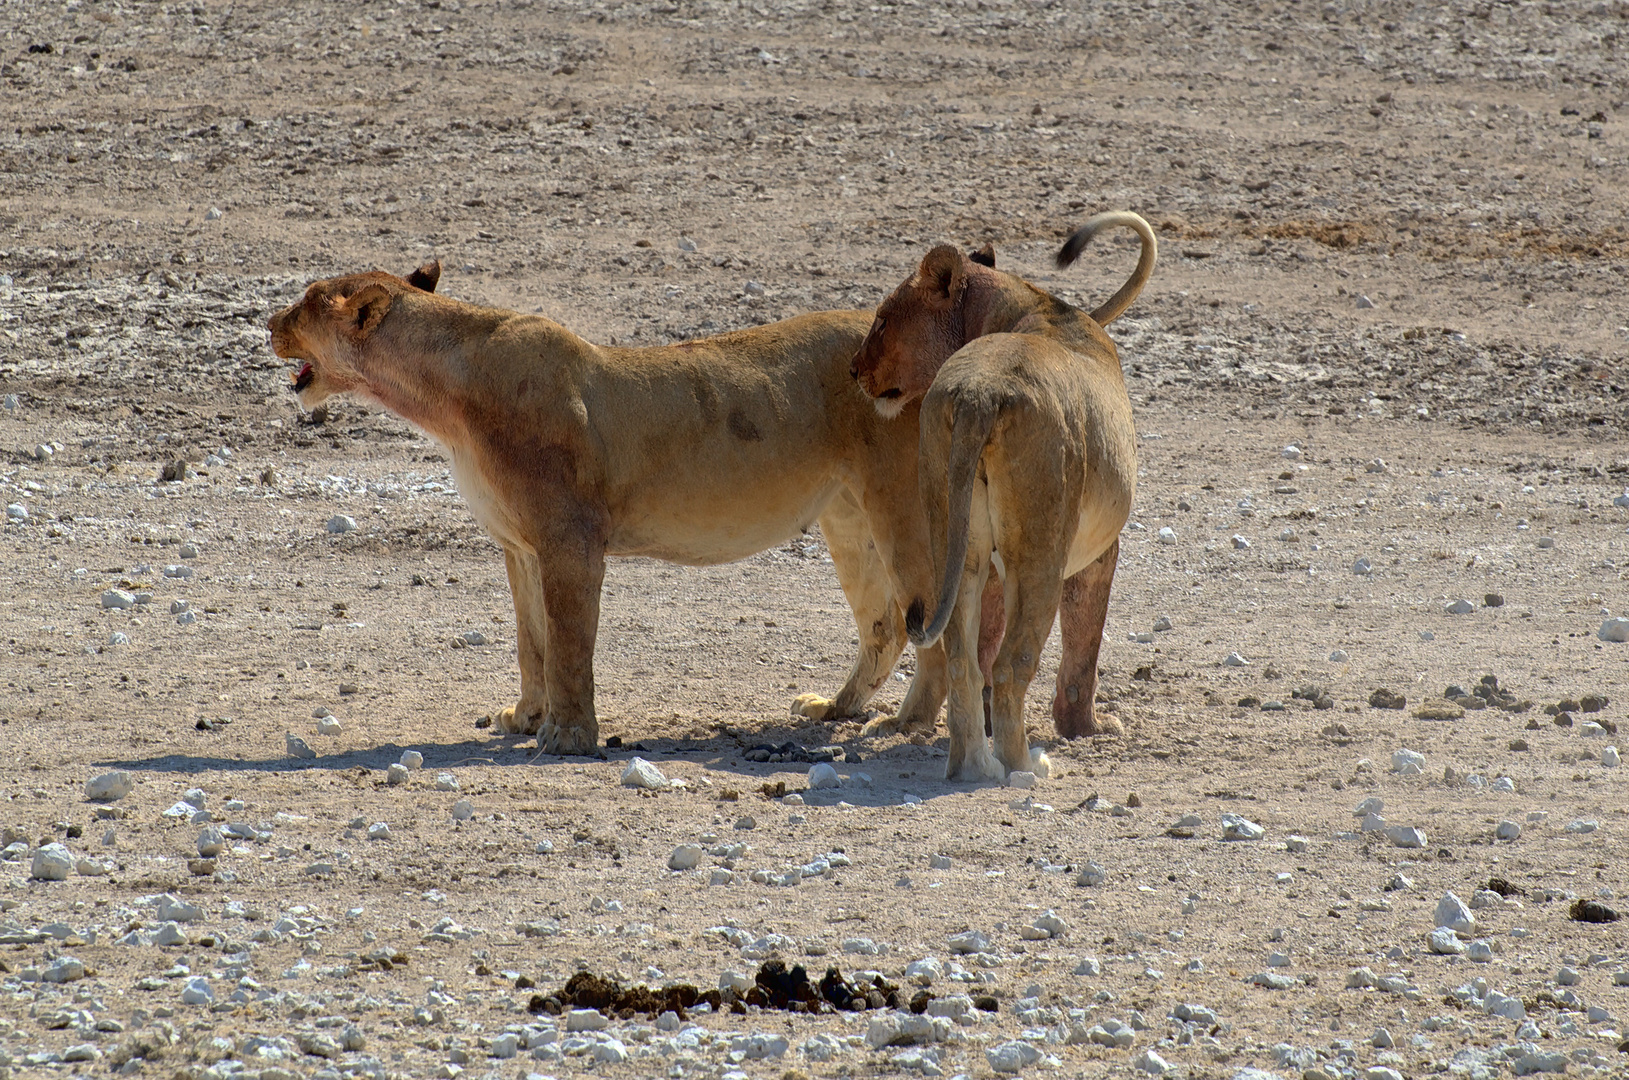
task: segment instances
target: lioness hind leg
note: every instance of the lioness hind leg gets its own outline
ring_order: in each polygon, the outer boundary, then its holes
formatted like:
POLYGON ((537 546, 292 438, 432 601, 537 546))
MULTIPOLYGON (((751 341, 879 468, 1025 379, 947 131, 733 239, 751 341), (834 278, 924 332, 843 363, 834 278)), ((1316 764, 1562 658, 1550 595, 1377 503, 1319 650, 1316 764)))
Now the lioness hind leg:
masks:
POLYGON ((827 722, 864 716, 867 703, 892 672, 907 641, 903 617, 898 608, 885 567, 875 547, 861 507, 845 489, 836 495, 819 521, 840 583, 854 617, 860 649, 846 682, 833 699, 811 693, 798 696, 791 706, 792 715, 827 722))
POLYGON ((1024 711, 1027 690, 1034 677, 1063 590, 1061 557, 1042 556, 1022 561, 1008 559, 1006 589, 1007 634, 993 665, 992 718, 994 755, 1008 771, 1036 770, 1045 759, 1033 757, 1027 738, 1024 711))
POLYGON ((862 732, 863 736, 894 734, 930 734, 937 728, 939 714, 947 698, 949 678, 944 646, 939 643, 926 648, 918 649, 916 655, 916 673, 905 697, 895 715, 879 717, 867 723, 862 732))
POLYGON ((1004 778, 1007 771, 993 755, 984 728, 983 675, 978 666, 979 598, 983 589, 986 566, 965 573, 955 608, 944 633, 943 640, 950 678, 948 707, 949 751, 946 769, 946 779, 967 782, 1004 778))
POLYGON ((1111 586, 1117 562, 1119 543, 1117 539, 1098 559, 1064 581, 1059 613, 1062 652, 1052 713, 1057 734, 1064 738, 1076 738, 1100 734, 1121 734, 1123 725, 1113 715, 1096 715, 1094 703, 1098 680, 1098 664, 1111 586))
POLYGON ((535 735, 543 722, 548 702, 546 667, 547 643, 547 620, 539 565, 535 555, 505 547, 505 563, 516 615, 517 650, 521 677, 521 694, 518 704, 503 709, 495 715, 494 725, 500 733, 535 735))

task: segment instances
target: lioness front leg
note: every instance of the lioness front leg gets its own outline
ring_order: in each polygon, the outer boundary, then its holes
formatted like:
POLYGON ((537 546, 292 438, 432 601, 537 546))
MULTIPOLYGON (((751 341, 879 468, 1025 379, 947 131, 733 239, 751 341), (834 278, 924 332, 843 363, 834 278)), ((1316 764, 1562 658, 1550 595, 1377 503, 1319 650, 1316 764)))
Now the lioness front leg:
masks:
POLYGON ((1098 663, 1112 582, 1117 562, 1119 543, 1118 538, 1098 559, 1064 581, 1059 613, 1061 654, 1052 713, 1057 734, 1064 738, 1076 738, 1100 734, 1122 734, 1124 729, 1120 721, 1111 715, 1096 715, 1094 702, 1098 681, 1098 663))
POLYGON ((496 714, 494 725, 498 731, 507 734, 536 734, 543 721, 548 703, 548 687, 546 673, 547 638, 547 620, 538 559, 530 553, 505 546, 505 562, 515 610, 517 649, 521 678, 521 692, 518 704, 503 709, 496 714))
POLYGON ((791 714, 827 723, 865 716, 867 704, 894 669, 907 640, 903 617, 894 598, 886 570, 871 538, 869 526, 859 503, 845 490, 837 492, 819 522, 840 583, 854 617, 860 649, 846 683, 833 699, 810 693, 799 695, 791 705, 791 714))
POLYGON ((598 755, 598 734, 594 703, 593 661, 604 569, 604 545, 595 537, 572 535, 549 542, 540 553, 541 577, 546 610, 548 648, 546 658, 548 697, 544 719, 537 732, 539 751, 565 755, 598 755))

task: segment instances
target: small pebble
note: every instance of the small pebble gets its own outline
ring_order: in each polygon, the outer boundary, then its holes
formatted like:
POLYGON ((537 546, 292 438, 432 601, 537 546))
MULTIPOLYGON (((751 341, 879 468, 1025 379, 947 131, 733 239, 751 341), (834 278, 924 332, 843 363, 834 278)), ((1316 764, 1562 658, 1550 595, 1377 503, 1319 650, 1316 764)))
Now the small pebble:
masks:
POLYGON ((1349 654, 1344 650, 1337 649, 1331 652, 1328 658, 1330 662, 1337 663, 1344 663, 1350 660, 1349 654))
POLYGON ((1222 831, 1222 839, 1226 841, 1251 841, 1261 839, 1265 834, 1265 828, 1241 816, 1225 812, 1221 817, 1222 831))
POLYGON ((300 737, 291 733, 285 733, 286 748, 289 755, 294 757, 308 760, 315 759, 318 754, 300 737))
POLYGON ((408 782, 410 772, 406 766, 398 762, 390 764, 386 770, 386 777, 387 783, 394 786, 408 782))
POLYGON ((101 774, 86 781, 85 792, 87 799, 94 802, 109 803, 115 802, 127 796, 134 789, 134 782, 128 771, 116 770, 101 774))
POLYGON ((1248 666, 1251 663, 1236 652, 1230 652, 1222 662, 1223 666, 1234 667, 1248 666))
POLYGON ((105 609, 128 609, 135 606, 136 600, 134 594, 121 589, 109 589, 101 595, 101 606, 105 609))
POLYGON ((331 716, 322 718, 318 723, 318 733, 327 736, 336 736, 342 733, 342 725, 339 720, 331 716))
POLYGON ((198 836, 196 844, 198 854, 203 857, 213 857, 220 854, 225 848, 225 841, 220 831, 212 826, 203 830, 198 836))
POLYGON ((1171 545, 1177 543, 1177 537, 1175 531, 1168 526, 1160 528, 1157 535, 1159 544, 1171 545))
POLYGON ((1364 576, 1372 574, 1372 561, 1367 557, 1359 557, 1354 562, 1352 566, 1352 571, 1354 575, 1364 576))
POLYGON ((424 760, 423 754, 415 750, 407 750, 400 755, 399 764, 411 771, 416 771, 422 768, 424 760))
POLYGON ((670 870, 685 871, 692 869, 698 865, 705 854, 705 849, 696 844, 681 844, 674 849, 667 860, 667 865, 670 870))
POLYGON ((1619 617, 1605 619, 1598 631, 1598 636, 1601 641, 1620 643, 1629 642, 1629 618, 1619 617))
POLYGON ((1446 606, 1446 611, 1450 614, 1464 614, 1469 613, 1475 610, 1475 605, 1465 599, 1461 598, 1455 600, 1446 606))
POLYGON ((387 822, 376 822, 369 826, 367 830, 367 837, 371 840, 390 840, 392 835, 387 822))
POLYGON ((1620 754, 1618 748, 1614 746, 1607 746, 1602 749, 1600 756, 1600 762, 1602 766, 1608 768, 1617 767, 1620 763, 1620 754))
POLYGON ((1237 550, 1245 550, 1251 547, 1250 541, 1246 537, 1236 534, 1231 537, 1233 547, 1237 550))
POLYGON ((460 788, 459 782, 451 772, 439 772, 435 782, 435 790, 449 792, 458 792, 460 788))
POLYGON ((1501 820, 1498 825, 1495 834, 1498 840, 1513 841, 1519 838, 1523 829, 1519 823, 1509 820, 1501 820))
POLYGON ((340 534, 354 531, 358 526, 354 519, 345 515, 335 515, 326 522, 326 531, 333 534, 340 534))
POLYGON ((454 805, 451 812, 454 820, 459 821, 463 821, 470 820, 474 815, 474 809, 472 803, 468 800, 459 800, 454 805))

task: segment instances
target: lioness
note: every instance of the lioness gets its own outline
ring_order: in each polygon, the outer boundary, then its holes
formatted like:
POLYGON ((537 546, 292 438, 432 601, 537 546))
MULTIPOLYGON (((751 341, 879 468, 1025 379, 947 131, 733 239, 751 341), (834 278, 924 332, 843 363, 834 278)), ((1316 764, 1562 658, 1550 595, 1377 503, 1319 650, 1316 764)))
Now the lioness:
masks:
MULTIPOLYGON (((537 735, 540 750, 563 754, 594 753, 598 742, 592 665, 606 555, 644 555, 693 566, 729 562, 777 545, 818 519, 859 630, 860 656, 835 700, 803 695, 793 710, 821 720, 857 715, 892 669, 906 641, 899 597, 919 595, 933 584, 915 475, 916 416, 883 419, 853 384, 848 367, 872 317, 866 312, 826 312, 667 347, 620 348, 591 345, 548 319, 434 296, 440 263, 429 263, 404 280, 379 271, 313 282, 301 300, 270 318, 275 355, 302 362, 292 386, 307 409, 342 391, 363 395, 416 425, 448 449, 457 483, 479 521, 503 547, 516 614, 521 689, 518 704, 497 714, 499 730, 537 735)), ((914 724, 934 724, 947 689, 942 649, 935 647, 920 652, 917 676, 900 711, 914 724)))
POLYGON ((882 304, 851 371, 886 415, 921 399, 919 473, 939 588, 928 625, 925 595, 914 594, 906 617, 910 637, 920 648, 943 637, 950 669, 948 778, 1005 777, 1010 770, 1047 767, 1026 745, 1023 700, 1061 603, 1063 652, 1053 710, 1056 730, 1067 738, 1122 730, 1117 720, 1093 713, 1098 657, 1121 531, 1129 514, 1135 485, 1136 447, 1131 409, 1115 347, 1101 328, 1128 308, 1150 277, 1157 257, 1157 240, 1143 217, 1126 212, 1097 215, 1070 237, 1056 259, 1068 267, 1095 233, 1114 226, 1133 228, 1143 243, 1132 278, 1090 315, 1012 275, 942 245, 929 252, 916 272, 882 304), (981 605, 992 554, 1001 580, 1007 630, 992 664, 991 722, 995 755, 984 736, 981 674, 976 661, 981 605))

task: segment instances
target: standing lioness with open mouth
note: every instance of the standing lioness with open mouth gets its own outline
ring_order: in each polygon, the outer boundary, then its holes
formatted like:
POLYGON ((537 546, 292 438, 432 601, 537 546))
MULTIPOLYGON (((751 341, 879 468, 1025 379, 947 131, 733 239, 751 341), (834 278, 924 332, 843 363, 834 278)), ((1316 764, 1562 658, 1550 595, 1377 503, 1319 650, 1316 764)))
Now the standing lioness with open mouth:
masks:
MULTIPOLYGON (((857 715, 891 671, 906 641, 899 597, 919 596, 930 586, 923 515, 916 490, 916 413, 884 419, 852 382, 848 368, 872 318, 869 312, 825 312, 669 347, 621 348, 593 345, 546 318, 463 303, 433 294, 440 266, 432 262, 404 280, 380 271, 322 280, 269 322, 274 353, 302 363, 292 385, 306 409, 344 391, 371 399, 425 431, 447 449, 458 485, 479 521, 503 547, 516 613, 521 685, 519 703, 497 714, 501 731, 537 734, 540 749, 559 754, 594 754, 598 741, 592 666, 606 556, 641 555, 694 566, 730 562, 779 544, 818 520, 858 627, 861 654, 837 698, 800 697, 793 711, 822 720, 857 715)), ((917 675, 899 714, 914 726, 933 726, 947 690, 943 651, 935 646, 919 654, 917 675)))

